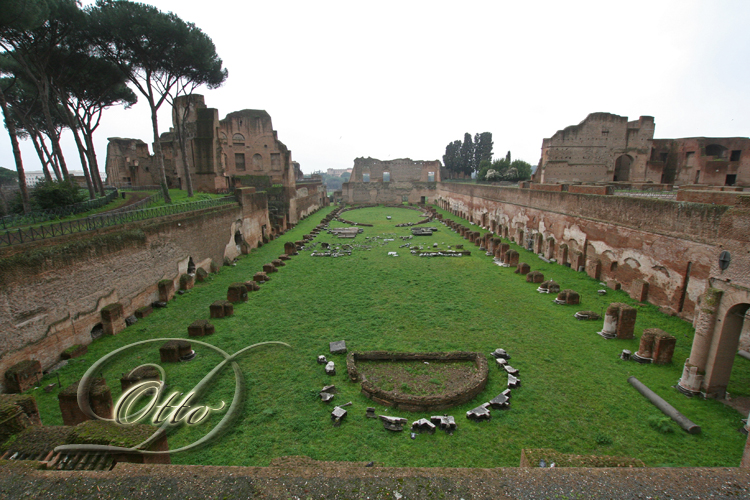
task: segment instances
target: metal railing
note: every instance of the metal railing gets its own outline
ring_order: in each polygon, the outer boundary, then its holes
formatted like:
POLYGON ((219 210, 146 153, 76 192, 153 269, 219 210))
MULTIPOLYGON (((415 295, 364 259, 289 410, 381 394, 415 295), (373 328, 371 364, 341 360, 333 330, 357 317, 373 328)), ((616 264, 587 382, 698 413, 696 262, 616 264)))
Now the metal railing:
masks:
POLYGON ((174 204, 119 213, 107 213, 90 217, 37 227, 0 232, 0 247, 13 245, 86 231, 164 216, 216 207, 238 202, 234 197, 226 197, 178 204, 174 204))
POLYGON ((99 208, 110 203, 118 196, 118 192, 116 188, 105 188, 111 191, 105 196, 70 205, 49 210, 31 212, 27 214, 16 214, 10 215, 0 218, 0 229, 8 229, 13 227, 33 225, 49 221, 99 208))
POLYGON ((642 189, 615 189, 613 194, 618 196, 639 197, 657 198, 662 199, 672 200, 676 199, 677 191, 665 191, 642 189))

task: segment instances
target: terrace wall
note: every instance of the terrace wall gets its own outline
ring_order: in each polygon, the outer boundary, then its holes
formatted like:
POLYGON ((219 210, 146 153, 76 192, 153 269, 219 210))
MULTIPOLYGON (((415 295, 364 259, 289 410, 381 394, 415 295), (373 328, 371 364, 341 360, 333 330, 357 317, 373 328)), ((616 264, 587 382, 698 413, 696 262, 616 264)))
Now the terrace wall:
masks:
POLYGON ((91 331, 101 320, 101 308, 116 302, 122 304, 125 317, 132 315, 137 309, 159 299, 157 283, 164 279, 172 280, 178 290, 180 276, 186 272, 191 257, 196 266, 209 270, 213 261, 221 266, 225 257, 234 258, 242 251, 234 239, 237 231, 248 245, 255 247, 261 238, 262 225, 269 225, 265 195, 250 188, 238 189, 239 203, 224 207, 174 215, 130 224, 4 248, 0 253, 0 374, 18 362, 29 359, 39 360, 45 370, 60 361, 60 353, 75 344, 88 345, 92 340, 91 331))
POLYGON ((440 206, 511 239, 529 249, 530 241, 539 241, 538 232, 542 235, 541 253, 561 263, 601 271, 595 279, 616 281, 635 298, 644 281, 649 284, 647 300, 687 319, 693 319, 698 299, 708 287, 711 277, 747 286, 750 279, 750 259, 746 250, 750 232, 740 229, 750 227, 750 198, 739 196, 736 206, 668 201, 650 198, 607 196, 454 183, 439 183, 438 188, 438 202, 440 206), (729 269, 722 271, 718 268, 718 256, 723 249, 732 251, 733 261, 729 269), (522 230, 523 242, 518 240, 522 230))

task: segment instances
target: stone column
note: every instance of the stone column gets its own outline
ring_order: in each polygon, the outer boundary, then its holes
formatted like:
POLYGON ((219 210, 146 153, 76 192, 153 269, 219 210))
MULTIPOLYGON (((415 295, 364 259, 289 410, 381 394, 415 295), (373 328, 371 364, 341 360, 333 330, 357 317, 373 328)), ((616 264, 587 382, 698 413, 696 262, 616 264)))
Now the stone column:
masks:
POLYGON ((712 341, 717 318, 717 314, 723 291, 714 288, 710 288, 701 298, 698 315, 695 321, 695 333, 690 356, 685 362, 683 374, 678 383, 678 388, 684 392, 699 393, 704 377, 708 355, 712 341))

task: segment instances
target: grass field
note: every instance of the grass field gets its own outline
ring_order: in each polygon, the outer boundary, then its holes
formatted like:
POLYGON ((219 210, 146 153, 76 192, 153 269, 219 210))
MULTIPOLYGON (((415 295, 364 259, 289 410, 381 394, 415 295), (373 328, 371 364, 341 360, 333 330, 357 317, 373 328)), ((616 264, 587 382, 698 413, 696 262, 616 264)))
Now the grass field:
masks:
MULTIPOLYGON (((440 224, 434 236, 415 238, 409 243, 463 245, 472 250, 471 257, 429 258, 412 256, 398 236, 411 234, 408 228, 395 228, 396 224, 421 219, 417 211, 378 207, 346 212, 346 219, 375 224, 354 240, 355 246, 368 244, 366 237, 389 235, 396 241, 372 243, 372 250, 356 249, 352 255, 338 258, 312 257, 304 251, 289 262, 244 303, 236 304, 234 317, 212 320, 217 333, 201 339, 231 354, 254 343, 274 340, 288 343, 292 347, 266 346, 247 353, 236 361, 244 379, 242 411, 227 433, 202 448, 172 455, 173 463, 198 464, 267 465, 274 456, 305 455, 318 460, 374 461, 388 466, 517 467, 522 448, 550 448, 566 453, 624 456, 641 459, 649 466, 738 466, 746 438, 739 432, 741 415, 717 401, 687 398, 673 389, 690 349, 694 330, 689 323, 663 315, 652 305, 638 305, 637 338, 645 328, 658 327, 678 337, 673 365, 664 366, 642 365, 617 358, 622 349, 638 350, 638 341, 605 340, 596 334, 602 323, 575 320, 574 312, 585 309, 603 312, 611 301, 635 304, 622 290, 598 296, 599 283, 569 268, 549 263, 511 243, 531 268, 581 294, 581 306, 560 306, 511 269, 498 267, 482 252, 440 224), (465 419, 465 411, 489 400, 506 388, 507 377, 491 363, 488 387, 473 401, 448 411, 459 425, 455 434, 417 435, 387 432, 378 420, 365 418, 365 407, 374 405, 378 414, 401 416, 411 421, 431 415, 384 408, 361 395, 357 385, 347 380, 344 355, 330 355, 327 343, 344 338, 350 351, 387 350, 406 352, 473 351, 488 353, 501 346, 512 356, 510 364, 519 369, 523 387, 514 390, 510 411, 494 411, 491 421, 476 423, 465 419), (632 374, 703 428, 703 433, 691 436, 669 421, 626 382, 632 374), (329 420, 332 407, 321 402, 316 393, 331 382, 339 388, 334 404, 353 402, 342 425, 335 429, 329 420), (329 377, 315 359, 321 353, 336 362, 337 374, 329 377)), ((207 319, 211 302, 225 298, 229 283, 248 280, 264 265, 283 253, 283 242, 298 240, 321 220, 328 208, 311 216, 286 235, 241 258, 235 267, 228 267, 116 336, 94 341, 85 357, 74 360, 58 372, 64 386, 76 381, 92 363, 115 349, 140 340, 173 337, 187 338, 187 326, 196 319, 207 319)), ((195 343, 196 360, 165 366, 169 390, 188 391, 223 358, 195 343)), ((129 350, 102 371, 117 401, 121 374, 143 362, 158 363, 160 341, 129 350)), ((198 404, 230 403, 236 385, 231 369, 225 369, 198 404)), ((216 412, 208 423, 180 427, 168 437, 171 450, 201 438, 225 413, 216 412)), ((737 357, 728 391, 733 395, 750 395, 750 361, 737 357)), ((35 391, 45 425, 61 425, 56 392, 35 391)), ((323 233, 315 241, 353 243, 323 233)), ((52 374, 41 385, 57 380, 52 374)))

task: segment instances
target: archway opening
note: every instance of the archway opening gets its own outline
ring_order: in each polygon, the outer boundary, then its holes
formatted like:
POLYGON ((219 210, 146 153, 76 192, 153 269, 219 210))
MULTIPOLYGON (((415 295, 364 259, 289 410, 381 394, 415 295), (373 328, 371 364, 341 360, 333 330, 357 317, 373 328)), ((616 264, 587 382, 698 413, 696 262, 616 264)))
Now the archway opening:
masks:
POLYGON ((615 170, 613 178, 613 181, 629 181, 631 167, 633 160, 632 156, 626 155, 622 155, 616 159, 615 164, 615 170))
POLYGON ((740 303, 729 308, 722 321, 720 336, 715 345, 715 355, 709 361, 706 371, 706 378, 704 382, 706 387, 706 393, 719 398, 725 398, 730 380, 733 364, 737 353, 744 324, 750 308, 750 303, 740 303))
POLYGON ((196 266, 191 256, 189 260, 187 268, 187 274, 191 275, 195 274, 196 270, 196 266))

